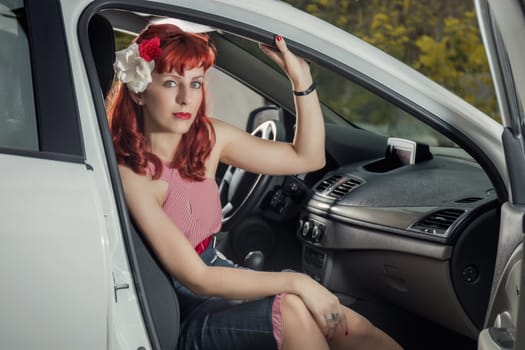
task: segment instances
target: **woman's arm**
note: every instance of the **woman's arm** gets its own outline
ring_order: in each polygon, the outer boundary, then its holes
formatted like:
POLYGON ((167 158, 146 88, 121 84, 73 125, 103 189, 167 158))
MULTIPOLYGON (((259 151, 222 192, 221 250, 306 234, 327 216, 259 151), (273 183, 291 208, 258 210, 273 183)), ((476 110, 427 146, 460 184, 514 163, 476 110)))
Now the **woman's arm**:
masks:
POLYGON ((316 282, 307 275, 293 272, 264 272, 251 270, 209 266, 202 261, 184 235, 163 211, 160 197, 155 195, 155 182, 148 176, 137 174, 122 164, 119 168, 127 204, 132 216, 167 272, 196 294, 215 296, 231 299, 250 299, 274 295, 284 292, 299 295, 325 333, 329 331, 325 315, 337 312, 342 312, 341 306, 337 298, 324 287, 316 282))
MULTIPOLYGON (((221 161, 255 173, 262 173, 274 175, 301 173, 318 169, 325 165, 325 135, 323 118, 317 94, 315 90, 305 96, 295 96, 296 115, 297 119, 294 139, 293 143, 274 142, 260 139, 220 121, 214 121, 217 137, 217 144, 221 152, 221 161)), ((305 91, 313 84, 309 66, 304 59, 298 57, 288 50, 283 38, 276 40, 277 50, 261 44, 261 49, 285 71, 291 82, 293 91, 305 91)))
POLYGON ((276 273, 262 273, 246 270, 207 266, 200 258, 184 235, 163 211, 159 200, 154 194, 154 182, 146 176, 136 174, 130 169, 124 166, 119 166, 127 204, 132 216, 167 271, 196 294, 219 296, 227 298, 235 298, 248 299, 271 295, 283 292, 298 294, 302 284, 307 276, 295 273, 280 274, 276 273))

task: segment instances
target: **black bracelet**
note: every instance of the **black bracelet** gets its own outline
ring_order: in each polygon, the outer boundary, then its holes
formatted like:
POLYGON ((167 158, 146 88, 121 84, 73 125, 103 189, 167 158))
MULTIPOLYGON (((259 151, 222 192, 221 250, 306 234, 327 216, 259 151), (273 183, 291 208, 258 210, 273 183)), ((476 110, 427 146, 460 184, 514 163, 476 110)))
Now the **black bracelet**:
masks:
POLYGON ((294 90, 293 92, 295 96, 305 96, 309 94, 315 90, 317 86, 317 83, 315 82, 313 82, 306 90, 302 91, 296 91, 294 90))

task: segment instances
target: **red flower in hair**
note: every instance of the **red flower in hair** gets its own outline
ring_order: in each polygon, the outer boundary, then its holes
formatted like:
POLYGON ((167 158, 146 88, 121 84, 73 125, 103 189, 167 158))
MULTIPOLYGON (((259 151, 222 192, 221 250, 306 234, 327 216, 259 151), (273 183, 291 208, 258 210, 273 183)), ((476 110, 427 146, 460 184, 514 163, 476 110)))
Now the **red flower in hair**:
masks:
POLYGON ((138 46, 139 54, 145 61, 149 62, 156 59, 160 56, 161 52, 160 43, 160 39, 157 37, 153 37, 153 38, 141 41, 138 46))

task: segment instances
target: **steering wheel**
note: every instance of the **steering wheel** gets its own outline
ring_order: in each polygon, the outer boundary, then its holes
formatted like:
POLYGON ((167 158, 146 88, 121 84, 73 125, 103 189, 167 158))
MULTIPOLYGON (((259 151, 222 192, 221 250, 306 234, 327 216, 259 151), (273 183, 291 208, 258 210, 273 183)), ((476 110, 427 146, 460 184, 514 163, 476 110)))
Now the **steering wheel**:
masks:
MULTIPOLYGON (((219 185, 219 192, 221 200, 223 204, 222 211, 222 220, 223 224, 230 220, 238 213, 240 209, 246 206, 250 198, 258 186, 264 184, 269 177, 268 175, 250 173, 242 169, 231 166, 229 166, 226 171, 219 185)), ((267 120, 259 125, 250 133, 263 139, 277 141, 277 123, 273 120, 267 120)))

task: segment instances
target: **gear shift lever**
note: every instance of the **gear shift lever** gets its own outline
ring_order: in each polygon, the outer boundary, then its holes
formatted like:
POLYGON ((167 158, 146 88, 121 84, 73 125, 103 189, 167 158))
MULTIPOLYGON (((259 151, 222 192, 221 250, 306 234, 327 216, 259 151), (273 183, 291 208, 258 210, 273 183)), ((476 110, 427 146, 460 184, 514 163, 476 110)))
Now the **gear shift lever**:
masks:
POLYGON ((263 252, 258 250, 256 251, 252 251, 248 253, 245 257, 244 262, 245 266, 251 269, 260 271, 263 270, 265 257, 263 252))

